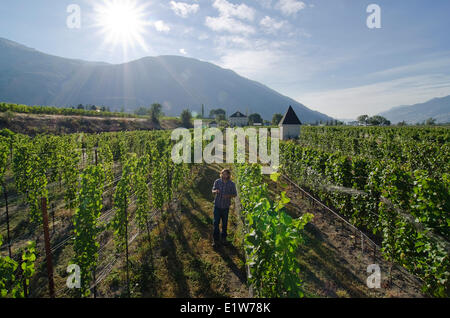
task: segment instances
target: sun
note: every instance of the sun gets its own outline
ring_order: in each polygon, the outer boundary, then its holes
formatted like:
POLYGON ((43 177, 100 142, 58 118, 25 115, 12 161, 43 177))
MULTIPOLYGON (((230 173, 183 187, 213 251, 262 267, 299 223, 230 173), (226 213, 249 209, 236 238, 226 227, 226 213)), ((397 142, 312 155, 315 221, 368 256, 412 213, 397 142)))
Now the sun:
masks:
POLYGON ((94 6, 95 18, 95 25, 100 29, 100 33, 105 37, 105 43, 115 45, 121 45, 125 49, 129 47, 134 47, 137 43, 145 49, 146 47, 144 36, 146 27, 148 24, 146 16, 147 14, 146 5, 139 5, 137 1, 129 0, 103 0, 102 4, 98 4, 94 6))

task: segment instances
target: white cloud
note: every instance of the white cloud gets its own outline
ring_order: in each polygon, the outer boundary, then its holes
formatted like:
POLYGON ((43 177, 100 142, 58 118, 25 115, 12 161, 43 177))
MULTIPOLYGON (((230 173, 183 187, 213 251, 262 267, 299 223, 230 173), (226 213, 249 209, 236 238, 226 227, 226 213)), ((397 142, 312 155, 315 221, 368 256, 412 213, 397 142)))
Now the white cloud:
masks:
POLYGON ((239 74, 248 78, 270 85, 283 79, 287 76, 291 76, 288 73, 292 71, 292 57, 287 54, 283 51, 279 49, 268 48, 264 49, 254 48, 243 49, 235 48, 237 49, 220 50, 223 54, 219 61, 215 61, 215 63, 225 68, 233 70, 239 74), (278 70, 275 75, 274 70, 278 70))
POLYGON ((286 21, 278 21, 275 19, 268 16, 266 16, 260 21, 260 25, 264 28, 267 33, 275 33, 282 28, 287 24, 286 21))
POLYGON ((199 8, 199 4, 187 4, 189 3, 171 1, 170 4, 171 8, 174 12, 177 15, 184 18, 188 17, 190 14, 194 14, 198 12, 199 8))
POLYGON ((270 65, 272 66, 277 63, 279 59, 277 55, 274 51, 270 50, 264 50, 260 51, 254 50, 250 50, 242 51, 235 50, 229 52, 221 58, 220 65, 226 68, 234 70, 245 76, 252 77, 258 77, 256 76, 259 72, 263 73, 266 68, 270 65))
POLYGON ((165 23, 164 21, 160 20, 158 22, 157 20, 154 24, 155 29, 159 32, 164 32, 166 33, 170 31, 171 30, 170 26, 165 23))
POLYGON ((179 50, 180 53, 184 55, 187 55, 187 51, 183 48, 179 50))
POLYGON ((219 17, 213 17, 207 16, 205 21, 205 25, 214 31, 219 32, 227 32, 236 34, 239 33, 246 34, 246 35, 255 33, 254 27, 239 20, 253 21, 255 17, 255 10, 252 8, 244 4, 233 4, 225 0, 215 0, 212 6, 219 11, 219 17))
POLYGON ((205 25, 214 31, 219 32, 225 31, 230 33, 239 34, 246 34, 246 35, 255 33, 255 29, 251 26, 231 17, 227 16, 211 17, 207 16, 206 19, 205 25))
POLYGON ((280 10, 283 14, 287 16, 294 15, 300 11, 306 8, 306 4, 302 1, 294 0, 279 0, 275 7, 276 9, 280 10))
POLYGON ((235 17, 244 20, 253 21, 255 16, 255 10, 252 8, 244 4, 233 4, 225 0, 214 0, 213 7, 217 9, 221 16, 231 17, 235 17))

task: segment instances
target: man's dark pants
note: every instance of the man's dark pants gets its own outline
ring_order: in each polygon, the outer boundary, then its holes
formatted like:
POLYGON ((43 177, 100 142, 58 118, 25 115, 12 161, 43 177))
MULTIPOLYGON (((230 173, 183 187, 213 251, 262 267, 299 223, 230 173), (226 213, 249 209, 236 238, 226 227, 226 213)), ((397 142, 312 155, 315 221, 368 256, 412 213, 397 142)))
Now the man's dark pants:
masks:
POLYGON ((219 207, 214 207, 214 239, 215 241, 219 241, 220 237, 224 240, 226 239, 227 235, 227 228, 228 222, 229 208, 225 209, 217 208, 219 207), (220 231, 219 226, 221 220, 222 222, 222 235, 220 235, 220 231))

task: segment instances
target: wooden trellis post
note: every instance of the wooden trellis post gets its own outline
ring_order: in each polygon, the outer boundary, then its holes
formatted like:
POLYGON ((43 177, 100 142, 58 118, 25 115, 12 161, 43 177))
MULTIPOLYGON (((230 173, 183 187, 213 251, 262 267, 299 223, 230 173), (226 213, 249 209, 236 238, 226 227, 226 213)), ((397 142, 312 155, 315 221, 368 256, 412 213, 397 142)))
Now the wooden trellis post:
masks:
POLYGON ((42 198, 41 202, 42 202, 43 227, 44 231, 44 237, 46 257, 47 269, 49 285, 49 290, 50 296, 51 298, 55 298, 54 280, 53 273, 52 254, 50 245, 50 241, 48 223, 47 202, 47 198, 42 198))
POLYGON ((362 254, 364 254, 364 237, 362 231, 361 233, 361 246, 362 254))

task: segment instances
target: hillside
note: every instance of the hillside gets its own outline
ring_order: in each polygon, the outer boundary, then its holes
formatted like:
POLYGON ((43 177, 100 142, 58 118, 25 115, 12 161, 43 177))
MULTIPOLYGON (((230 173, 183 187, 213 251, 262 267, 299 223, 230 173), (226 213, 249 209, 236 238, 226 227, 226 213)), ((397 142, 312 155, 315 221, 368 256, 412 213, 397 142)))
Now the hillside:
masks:
POLYGON ((206 106, 207 113, 213 108, 224 108, 230 114, 238 110, 260 113, 265 119, 270 120, 275 112, 282 112, 291 104, 303 122, 328 121, 330 117, 309 109, 303 105, 259 83, 240 76, 233 71, 224 69, 212 64, 194 59, 176 56, 149 57, 123 64, 116 65, 67 59, 45 54, 8 40, 0 39, 0 101, 32 105, 44 105, 61 107, 82 104, 90 104, 110 106, 112 110, 119 110, 123 107, 130 112, 140 106, 158 102, 164 105, 164 111, 168 116, 179 115, 183 109, 189 108, 200 113, 202 103, 206 106))
POLYGON ((445 96, 447 97, 433 99, 424 103, 417 104, 408 106, 401 106, 395 107, 388 111, 379 114, 384 117, 385 117, 393 123, 405 121, 410 124, 420 123, 430 118, 436 119, 437 123, 446 123, 450 122, 450 96, 445 96))
POLYGON ((148 130, 163 129, 175 129, 180 125, 177 119, 162 119, 160 125, 156 125, 147 119, 137 118, 117 118, 113 117, 109 118, 80 116, 45 115, 10 113, 11 114, 4 113, 0 115, 0 129, 6 128, 16 133, 21 133, 27 135, 34 136, 40 134, 69 134, 82 132, 87 133, 115 132, 122 131, 148 130))

